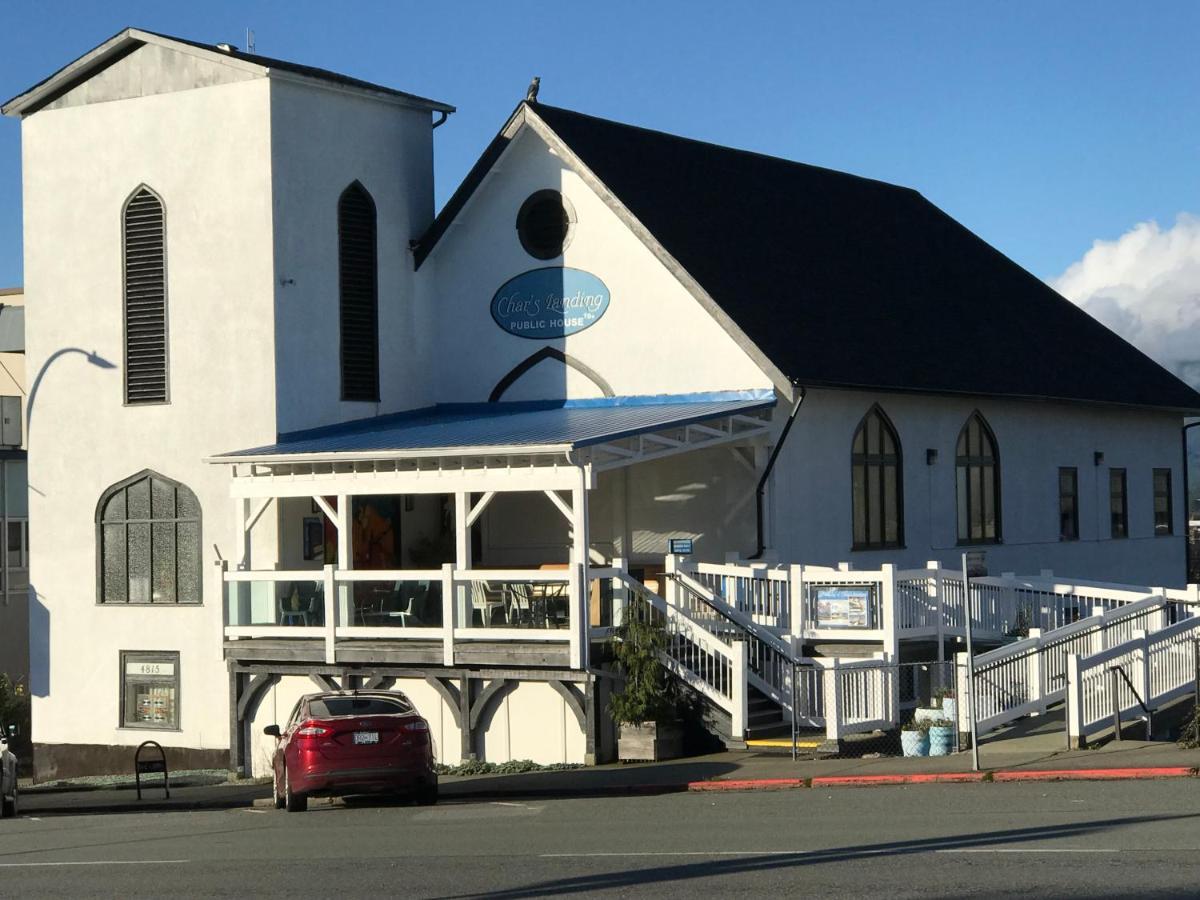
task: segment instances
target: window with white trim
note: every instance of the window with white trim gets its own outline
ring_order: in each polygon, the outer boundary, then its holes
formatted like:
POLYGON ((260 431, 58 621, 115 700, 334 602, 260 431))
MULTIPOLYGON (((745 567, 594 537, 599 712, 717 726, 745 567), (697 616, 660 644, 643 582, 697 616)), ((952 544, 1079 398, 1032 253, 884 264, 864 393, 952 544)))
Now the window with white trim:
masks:
POLYGON ((121 674, 121 712, 120 727, 171 730, 178 730, 180 726, 179 708, 180 676, 178 652, 125 651, 120 654, 121 674))

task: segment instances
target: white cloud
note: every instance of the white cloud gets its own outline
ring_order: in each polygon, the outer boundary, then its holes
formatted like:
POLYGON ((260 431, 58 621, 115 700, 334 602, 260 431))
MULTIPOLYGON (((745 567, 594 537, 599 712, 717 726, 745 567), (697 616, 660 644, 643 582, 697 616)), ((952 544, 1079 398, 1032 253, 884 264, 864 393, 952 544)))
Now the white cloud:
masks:
POLYGON ((1097 240, 1084 256, 1050 284, 1059 292, 1173 372, 1200 389, 1200 217, 1184 213, 1165 231, 1155 222, 1140 223, 1114 241, 1097 240))

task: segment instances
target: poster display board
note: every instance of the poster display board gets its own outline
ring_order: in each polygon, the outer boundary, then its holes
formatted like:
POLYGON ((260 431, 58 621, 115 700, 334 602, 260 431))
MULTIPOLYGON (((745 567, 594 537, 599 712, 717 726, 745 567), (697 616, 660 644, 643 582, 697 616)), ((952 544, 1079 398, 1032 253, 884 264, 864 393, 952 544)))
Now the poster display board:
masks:
POLYGON ((872 589, 868 587, 840 587, 836 588, 818 588, 817 593, 817 627, 822 628, 857 628, 868 629, 872 627, 871 616, 871 599, 872 589))

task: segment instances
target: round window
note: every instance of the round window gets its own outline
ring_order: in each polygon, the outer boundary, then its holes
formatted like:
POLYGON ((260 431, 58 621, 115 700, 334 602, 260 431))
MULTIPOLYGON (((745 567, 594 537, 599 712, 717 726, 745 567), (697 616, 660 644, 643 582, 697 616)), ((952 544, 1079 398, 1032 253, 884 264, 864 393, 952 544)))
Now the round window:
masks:
POLYGON ((575 216, 569 202, 556 190, 546 189, 535 192, 524 201, 518 213, 516 227, 522 247, 532 256, 538 259, 550 259, 561 255, 568 244, 575 216))

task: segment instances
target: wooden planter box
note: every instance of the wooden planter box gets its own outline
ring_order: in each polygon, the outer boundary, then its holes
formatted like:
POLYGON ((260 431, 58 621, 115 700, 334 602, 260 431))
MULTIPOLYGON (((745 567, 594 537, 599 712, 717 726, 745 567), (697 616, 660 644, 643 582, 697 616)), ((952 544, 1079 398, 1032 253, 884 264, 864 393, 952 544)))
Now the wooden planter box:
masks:
POLYGON ((618 748, 618 757, 620 761, 656 761, 677 758, 682 754, 683 727, 677 723, 661 723, 647 722, 639 726, 621 725, 619 729, 618 748))

